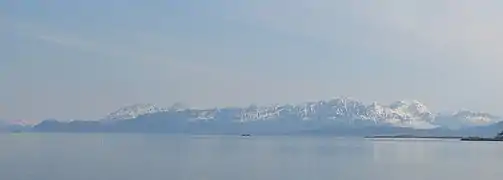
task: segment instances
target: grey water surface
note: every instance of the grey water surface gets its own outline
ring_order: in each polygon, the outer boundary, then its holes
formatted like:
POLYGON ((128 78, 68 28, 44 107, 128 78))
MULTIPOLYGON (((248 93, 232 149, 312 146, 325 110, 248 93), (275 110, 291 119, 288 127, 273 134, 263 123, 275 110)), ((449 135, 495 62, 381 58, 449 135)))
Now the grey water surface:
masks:
POLYGON ((326 179, 337 180, 402 180, 439 179, 472 180, 499 179, 503 178, 503 142, 463 142, 456 140, 410 139, 395 140, 354 138, 316 137, 259 136, 244 137, 236 136, 193 136, 149 134, 50 134, 23 133, 19 134, 0 134, 0 179, 4 180, 269 180, 322 180, 326 179))

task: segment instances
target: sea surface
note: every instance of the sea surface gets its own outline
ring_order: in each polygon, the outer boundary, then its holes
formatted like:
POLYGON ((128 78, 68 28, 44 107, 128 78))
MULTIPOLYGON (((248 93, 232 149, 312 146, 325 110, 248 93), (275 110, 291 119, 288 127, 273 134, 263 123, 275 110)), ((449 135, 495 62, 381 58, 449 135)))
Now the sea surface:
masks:
POLYGON ((21 134, 0 134, 0 179, 5 180, 284 180, 426 180, 468 180, 503 179, 503 142, 463 142, 456 140, 424 139, 376 139, 321 137, 253 136, 249 137, 231 136, 185 136, 152 134, 148 135, 138 134, 21 134))

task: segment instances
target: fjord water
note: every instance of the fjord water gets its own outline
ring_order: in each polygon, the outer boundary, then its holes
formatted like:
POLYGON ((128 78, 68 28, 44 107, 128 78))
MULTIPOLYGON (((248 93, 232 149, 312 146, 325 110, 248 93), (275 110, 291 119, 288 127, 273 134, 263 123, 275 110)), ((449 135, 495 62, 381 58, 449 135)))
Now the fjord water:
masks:
POLYGON ((8 180, 163 180, 268 180, 343 179, 354 180, 393 180, 446 179, 469 180, 500 179, 503 175, 503 143, 495 142, 463 142, 456 140, 424 140, 414 139, 392 140, 373 140, 358 138, 256 136, 249 137, 229 136, 186 136, 126 134, 31 134, 0 134, 0 178, 8 180))

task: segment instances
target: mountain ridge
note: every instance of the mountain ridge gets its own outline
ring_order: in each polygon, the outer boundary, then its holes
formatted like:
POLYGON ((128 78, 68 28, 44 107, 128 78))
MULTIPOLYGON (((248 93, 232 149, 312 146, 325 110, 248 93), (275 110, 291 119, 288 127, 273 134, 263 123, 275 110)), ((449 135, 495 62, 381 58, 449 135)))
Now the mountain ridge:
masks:
POLYGON ((246 107, 233 107, 200 109, 188 108, 176 104, 169 108, 161 108, 151 104, 130 105, 113 112, 98 120, 92 121, 80 121, 60 122, 56 120, 42 122, 34 126, 33 130, 40 132, 128 132, 151 133, 184 133, 207 134, 238 134, 244 132, 258 134, 290 134, 303 133, 349 135, 373 135, 381 133, 398 133, 425 134, 430 133, 435 135, 456 134, 466 133, 473 134, 488 132, 493 132, 495 128, 489 126, 502 122, 500 118, 486 113, 467 111, 463 111, 447 114, 432 113, 427 106, 416 100, 404 100, 391 103, 387 105, 375 102, 368 104, 352 98, 334 98, 326 100, 314 101, 295 104, 271 105, 250 105, 246 107))
POLYGON ((151 104, 139 104, 127 106, 107 115, 103 120, 111 119, 118 120, 133 119, 139 116, 158 113, 174 111, 190 111, 194 116, 188 121, 207 120, 205 121, 214 120, 219 111, 229 109, 234 109, 239 112, 234 120, 241 122, 273 120, 285 116, 296 119, 309 120, 324 118, 331 119, 358 119, 372 122, 375 124, 387 124, 399 127, 408 127, 418 129, 429 129, 437 127, 462 128, 462 127, 484 125, 499 122, 502 118, 487 113, 462 110, 453 113, 448 116, 441 113, 432 113, 424 104, 417 100, 406 100, 396 101, 387 105, 374 102, 369 105, 350 97, 338 97, 325 100, 313 101, 295 104, 289 104, 277 105, 279 104, 256 106, 258 105, 250 105, 246 107, 231 107, 202 109, 184 108, 174 108, 177 104, 174 105, 170 108, 160 108, 151 104), (138 109, 148 109, 151 111, 138 111, 138 109), (124 118, 123 114, 134 115, 124 118), (453 119, 447 122, 446 118, 453 119), (123 112, 121 114, 116 112, 123 112), (118 114, 120 116, 113 116, 118 114))

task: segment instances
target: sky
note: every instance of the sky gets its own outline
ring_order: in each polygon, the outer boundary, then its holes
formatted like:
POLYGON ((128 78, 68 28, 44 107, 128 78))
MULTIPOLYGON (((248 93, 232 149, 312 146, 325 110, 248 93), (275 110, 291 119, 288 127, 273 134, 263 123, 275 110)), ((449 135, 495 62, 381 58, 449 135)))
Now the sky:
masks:
POLYGON ((144 1, 122 0, 47 0, 43 1, 0 1, 0 119, 40 120, 49 118, 66 119, 92 119, 101 117, 122 106, 138 103, 150 103, 165 107, 180 102, 190 107, 245 106, 252 104, 293 103, 329 99, 335 97, 352 97, 368 103, 375 102, 388 103, 404 99, 414 99, 422 102, 435 112, 468 109, 503 115, 503 72, 503 21, 501 21, 503 1, 493 0, 478 1, 464 0, 380 0, 259 0, 247 1, 225 0, 158 0, 144 1))

